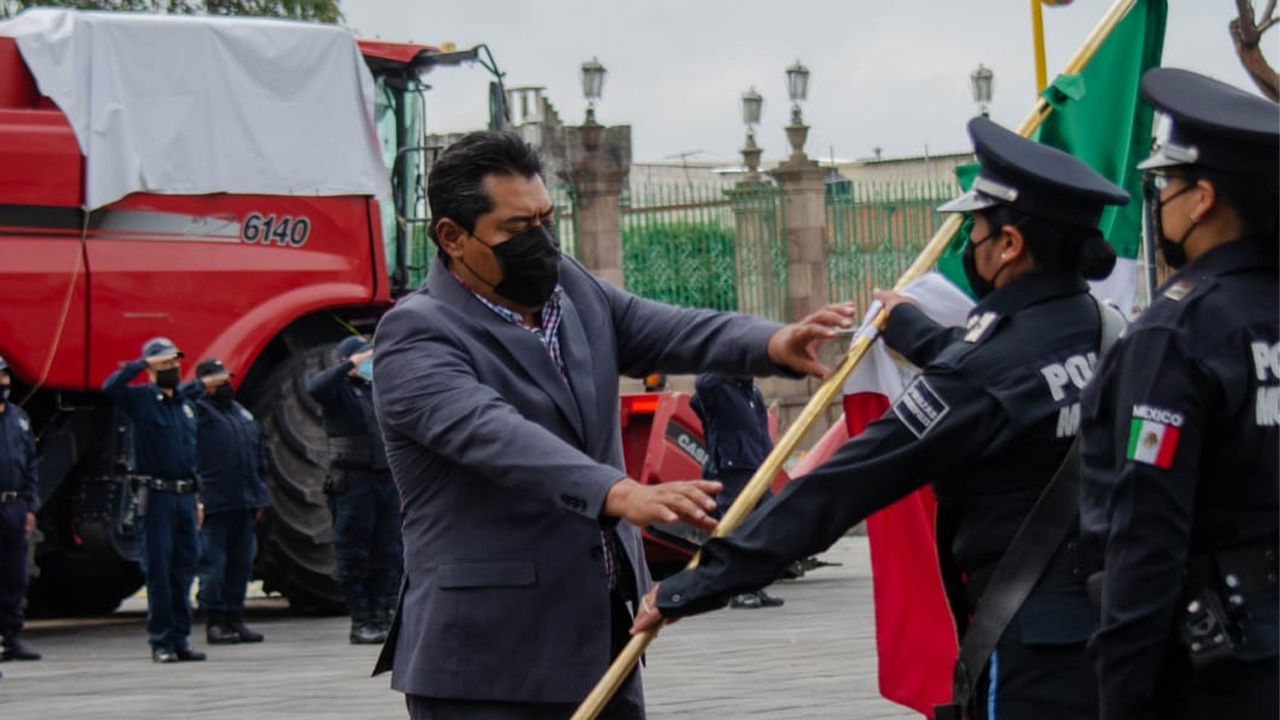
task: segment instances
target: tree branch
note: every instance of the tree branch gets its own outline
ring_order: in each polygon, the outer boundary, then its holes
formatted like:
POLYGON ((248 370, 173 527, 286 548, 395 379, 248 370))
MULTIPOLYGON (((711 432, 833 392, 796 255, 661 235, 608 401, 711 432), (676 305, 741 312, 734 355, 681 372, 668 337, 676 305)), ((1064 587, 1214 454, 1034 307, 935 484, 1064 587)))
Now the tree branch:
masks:
POLYGON ((1266 19, 1261 26, 1256 25, 1252 0, 1236 0, 1239 17, 1229 23, 1229 30, 1238 55, 1245 69, 1263 95, 1276 102, 1280 102, 1280 79, 1263 54, 1259 42, 1261 33, 1277 21, 1270 13, 1274 11, 1276 0, 1268 0, 1266 19))

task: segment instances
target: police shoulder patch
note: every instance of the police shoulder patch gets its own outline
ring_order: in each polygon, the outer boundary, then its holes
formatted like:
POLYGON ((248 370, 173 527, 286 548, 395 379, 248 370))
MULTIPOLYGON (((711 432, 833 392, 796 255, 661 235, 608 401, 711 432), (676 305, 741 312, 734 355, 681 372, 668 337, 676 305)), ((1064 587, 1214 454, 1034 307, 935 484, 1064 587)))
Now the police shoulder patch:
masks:
POLYGON ((966 325, 967 331, 964 337, 964 341, 970 343, 977 343, 982 339, 995 324, 999 317, 998 313, 992 312, 985 312, 977 315, 973 315, 969 317, 966 325))
POLYGON ((184 401, 182 406, 184 412, 189 419, 195 419, 195 414, 190 404, 184 401))
POLYGON ((20 428, 23 432, 30 432, 30 423, 28 418, 24 417, 20 417, 18 420, 18 424, 20 428))
POLYGON ((240 415, 245 419, 251 421, 255 420, 250 411, 242 407, 239 410, 240 415))
POLYGON ((1194 288, 1195 284, 1188 280, 1180 280, 1174 283, 1164 291, 1163 296, 1174 301, 1179 301, 1186 297, 1194 288))
POLYGON ((1144 404, 1138 404, 1133 406, 1133 415, 1130 424, 1126 455, 1127 460, 1143 463, 1167 470, 1172 467, 1176 454, 1180 435, 1184 422, 1184 416, 1176 411, 1144 404))
POLYGON ((898 398, 893 407, 894 413, 911 432, 918 438, 922 437, 948 414, 950 408, 946 403, 930 385, 925 377, 921 376, 915 379, 898 398))

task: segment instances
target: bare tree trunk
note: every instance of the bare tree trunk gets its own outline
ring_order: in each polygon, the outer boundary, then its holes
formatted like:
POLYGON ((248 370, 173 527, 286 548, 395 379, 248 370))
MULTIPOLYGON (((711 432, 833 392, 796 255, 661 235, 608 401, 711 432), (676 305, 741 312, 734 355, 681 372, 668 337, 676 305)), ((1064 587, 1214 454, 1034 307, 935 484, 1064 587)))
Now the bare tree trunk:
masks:
POLYGON ((1276 7, 1276 0, 1269 0, 1262 15, 1264 19, 1260 25, 1256 22, 1252 0, 1236 0, 1239 17, 1229 23, 1229 30, 1242 64, 1261 92, 1272 101, 1280 102, 1280 79, 1263 54, 1260 45, 1260 39, 1263 33, 1277 22, 1277 17, 1273 15, 1276 7))

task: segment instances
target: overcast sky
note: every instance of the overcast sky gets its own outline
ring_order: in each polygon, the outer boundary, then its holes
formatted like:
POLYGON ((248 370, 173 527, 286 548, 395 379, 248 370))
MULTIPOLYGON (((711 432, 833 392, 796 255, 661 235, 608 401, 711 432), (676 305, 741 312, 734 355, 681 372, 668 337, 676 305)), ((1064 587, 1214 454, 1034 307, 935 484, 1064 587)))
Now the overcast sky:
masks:
MULTIPOLYGON (((758 141, 768 159, 789 153, 782 128, 789 119, 784 68, 799 58, 812 72, 804 117, 812 129, 806 148, 810 155, 865 158, 879 145, 887 157, 961 151, 969 148, 963 125, 975 112, 967 76, 981 62, 996 72, 991 118, 1012 128, 1022 121, 1034 101, 1034 71, 1028 0, 644 0, 621 2, 611 0, 343 0, 347 25, 363 36, 437 44, 450 40, 462 48, 488 43, 509 85, 542 85, 567 124, 579 123, 584 107, 579 76, 580 63, 594 56, 609 70, 597 117, 605 124, 631 124, 634 160, 663 160, 686 152, 701 160, 736 162, 744 137, 739 96, 753 84, 766 100, 758 141)), ((1236 11, 1234 0, 1170 0, 1163 64, 1189 68, 1254 91, 1236 56, 1226 27, 1236 11)), ((475 129, 485 124, 487 73, 478 67, 438 70, 431 75, 429 121, 437 131, 475 129)), ((1110 6, 1110 0, 1077 0, 1067 7, 1044 7, 1048 73, 1051 80, 1110 6)), ((1265 38, 1267 58, 1280 65, 1280 29, 1271 29, 1265 38)))

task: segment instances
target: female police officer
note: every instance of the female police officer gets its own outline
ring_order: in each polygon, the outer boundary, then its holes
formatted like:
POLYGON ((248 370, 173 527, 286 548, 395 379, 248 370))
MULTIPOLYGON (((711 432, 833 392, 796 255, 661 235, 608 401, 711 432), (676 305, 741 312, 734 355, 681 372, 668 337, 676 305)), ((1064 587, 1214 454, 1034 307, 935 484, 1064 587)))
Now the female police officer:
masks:
MULTIPOLYGON (((728 597, 767 585, 787 563, 822 551, 859 520, 932 480, 938 499, 939 548, 945 575, 969 585, 953 595, 953 609, 962 632, 973 602, 982 596, 982 586, 1075 439, 1078 396, 1096 361, 1102 327, 1099 306, 1090 298, 1085 278, 1105 277, 1116 258, 1096 228, 1105 205, 1126 203, 1129 195, 1071 156, 1023 138, 981 117, 968 125, 982 168, 970 192, 938 209, 974 212, 965 262, 967 278, 980 299, 964 329, 943 328, 894 294, 883 294, 890 311, 884 340, 924 370, 883 417, 841 448, 826 464, 790 485, 727 538, 707 542, 700 567, 665 580, 642 606, 635 629, 651 627, 663 616, 678 617, 721 607, 728 597)), ((995 655, 973 689, 978 718, 1093 718, 1096 714, 1095 684, 1084 644, 1093 627, 1073 536, 1062 543, 1040 581, 1000 640, 995 655)))
POLYGON ((1275 104, 1191 72, 1160 68, 1145 73, 1140 90, 1162 116, 1155 153, 1137 167, 1148 171, 1146 192, 1152 228, 1170 267, 1180 268, 1102 364, 1084 399, 1082 529, 1086 545, 1105 553, 1102 626, 1094 641, 1102 718, 1133 720, 1156 718, 1278 718, 1280 689, 1276 546, 1280 508, 1277 464, 1280 459, 1280 328, 1277 273, 1278 136, 1280 112, 1275 104))

